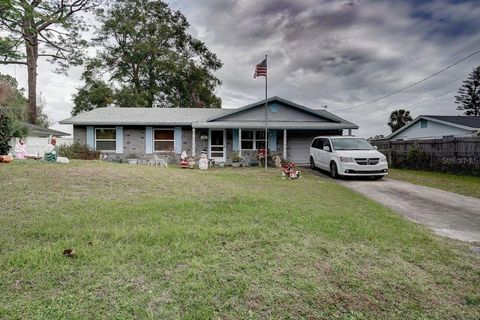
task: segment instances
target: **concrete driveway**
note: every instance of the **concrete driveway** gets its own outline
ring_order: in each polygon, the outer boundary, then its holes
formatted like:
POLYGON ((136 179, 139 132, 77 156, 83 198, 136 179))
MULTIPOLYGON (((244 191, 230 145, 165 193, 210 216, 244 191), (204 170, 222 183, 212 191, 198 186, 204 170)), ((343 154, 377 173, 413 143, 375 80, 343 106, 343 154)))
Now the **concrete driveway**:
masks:
MULTIPOLYGON (((475 242, 480 242, 480 199, 470 197, 396 180, 385 178, 381 180, 373 180, 363 178, 359 179, 337 180, 341 184, 358 192, 392 209, 398 213, 409 219, 427 226, 437 234, 462 241, 475 242)), ((313 171, 317 174, 326 177, 326 175, 317 171, 313 171)))

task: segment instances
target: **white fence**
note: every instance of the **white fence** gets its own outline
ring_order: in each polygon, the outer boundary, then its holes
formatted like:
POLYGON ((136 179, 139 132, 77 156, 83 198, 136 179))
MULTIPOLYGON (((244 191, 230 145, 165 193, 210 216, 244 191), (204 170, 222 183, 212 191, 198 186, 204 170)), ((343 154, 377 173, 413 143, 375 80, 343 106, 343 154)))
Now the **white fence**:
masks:
MULTIPOLYGON (((29 154, 33 154, 41 156, 45 155, 44 154, 44 148, 47 146, 49 138, 29 137, 25 138, 25 142, 27 146, 27 150, 29 154)), ((57 146, 59 146, 65 144, 69 145, 73 144, 73 138, 69 137, 71 138, 57 138, 57 146)), ((18 139, 16 139, 18 138, 12 139, 11 144, 12 148, 10 152, 14 153, 14 146, 18 143, 18 139)))

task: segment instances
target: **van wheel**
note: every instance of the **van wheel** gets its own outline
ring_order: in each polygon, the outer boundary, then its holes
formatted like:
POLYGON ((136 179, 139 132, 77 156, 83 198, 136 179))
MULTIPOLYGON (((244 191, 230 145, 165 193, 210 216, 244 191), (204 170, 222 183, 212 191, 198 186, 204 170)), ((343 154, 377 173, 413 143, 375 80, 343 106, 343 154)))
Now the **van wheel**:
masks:
POLYGON ((315 164, 314 159, 311 155, 310 157, 310 168, 313 170, 317 169, 316 168, 315 164))
POLYGON ((330 167, 330 176, 334 179, 338 179, 339 177, 336 163, 335 162, 331 162, 330 167))

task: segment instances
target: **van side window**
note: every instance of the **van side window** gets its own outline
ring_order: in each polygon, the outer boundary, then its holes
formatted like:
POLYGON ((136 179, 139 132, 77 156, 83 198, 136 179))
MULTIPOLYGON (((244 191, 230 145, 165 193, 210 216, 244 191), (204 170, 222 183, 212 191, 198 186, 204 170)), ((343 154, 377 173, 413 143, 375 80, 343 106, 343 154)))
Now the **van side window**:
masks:
POLYGON ((323 145, 323 140, 325 140, 321 138, 317 138, 315 142, 314 148, 318 149, 322 149, 323 145))
POLYGON ((312 148, 317 148, 318 140, 319 139, 314 139, 311 145, 312 148))
POLYGON ((323 147, 327 146, 331 149, 329 150, 332 150, 331 146, 330 141, 329 139, 324 139, 324 142, 322 148, 323 150, 323 147))

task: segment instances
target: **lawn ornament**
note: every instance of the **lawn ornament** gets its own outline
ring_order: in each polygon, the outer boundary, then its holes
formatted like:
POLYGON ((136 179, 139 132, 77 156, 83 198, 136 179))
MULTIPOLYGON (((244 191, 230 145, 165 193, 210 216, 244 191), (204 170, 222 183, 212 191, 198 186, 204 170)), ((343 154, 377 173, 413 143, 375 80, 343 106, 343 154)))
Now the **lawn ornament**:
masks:
POLYGON ((188 168, 188 162, 189 164, 187 152, 185 151, 183 151, 181 155, 181 159, 180 164, 181 168, 185 168, 184 169, 188 168))
POLYGON ((195 168, 196 162, 193 157, 190 157, 188 160, 188 168, 193 169, 195 168))
POLYGON ((162 167, 163 167, 167 168, 168 166, 168 164, 166 160, 164 159, 159 159, 158 162, 157 166, 162 167))
POLYGON ((276 167, 278 168, 281 167, 282 161, 280 156, 274 156, 273 159, 275 166, 276 167))
POLYGON ((296 170, 295 165, 295 164, 291 162, 282 166, 282 177, 285 179, 299 179, 301 176, 301 171, 296 170))
POLYGON ((202 170, 207 170, 208 168, 208 162, 207 153, 204 151, 202 151, 199 161, 199 169, 202 170))

